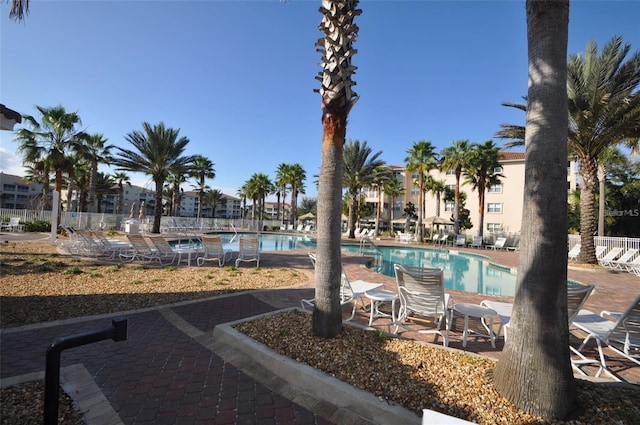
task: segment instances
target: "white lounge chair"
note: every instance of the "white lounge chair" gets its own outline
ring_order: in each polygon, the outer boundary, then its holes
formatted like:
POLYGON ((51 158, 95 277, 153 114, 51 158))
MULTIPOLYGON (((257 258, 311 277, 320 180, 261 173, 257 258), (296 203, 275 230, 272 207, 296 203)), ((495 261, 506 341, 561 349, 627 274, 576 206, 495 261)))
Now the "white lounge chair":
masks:
POLYGON ((217 261, 221 267, 230 259, 232 251, 223 247, 222 240, 219 235, 210 235, 204 234, 201 236, 203 251, 203 255, 198 257, 196 261, 198 266, 202 266, 207 261, 217 261))
POLYGON ((631 262, 634 257, 638 254, 639 250, 634 248, 631 248, 626 251, 617 259, 609 262, 608 267, 621 270, 625 269, 626 264, 631 262))
MULTIPOLYGON (((431 241, 434 245, 439 243, 440 241, 440 235, 436 233, 436 234, 433 235, 431 241)), ((443 236, 444 238, 444 235, 443 236)))
MULTIPOLYGON (((353 306, 351 316, 344 321, 351 321, 355 316, 358 300, 359 298, 364 306, 362 298, 368 290, 369 291, 374 290, 384 285, 381 283, 374 283, 363 281, 364 280, 349 281, 348 276, 342 267, 341 276, 340 301, 342 306, 353 302, 353 306)), ((305 306, 313 306, 315 303, 315 299, 306 300, 301 300, 302 308, 305 309, 305 306)), ((315 269, 315 253, 309 253, 309 256, 315 269)))
MULTIPOLYGON (((594 285, 583 285, 569 285, 567 288, 567 295, 568 321, 570 325, 594 289, 594 285)), ((504 338, 506 342, 508 335, 509 324, 512 313, 513 303, 499 302, 488 300, 483 300, 479 305, 492 309, 496 311, 501 322, 496 335, 499 335, 502 329, 504 329, 504 338)), ((482 321, 483 325, 488 328, 487 323, 482 321)))
POLYGON ((240 237, 239 242, 239 251, 238 256, 235 262, 235 266, 238 267, 241 262, 256 262, 256 267, 259 267, 260 260, 259 243, 257 236, 252 236, 248 237, 246 236, 244 237, 240 237))
POLYGON ((597 378, 604 372, 614 379, 619 380, 606 366, 606 357, 603 351, 603 344, 618 354, 640 365, 640 295, 638 295, 624 313, 614 313, 607 311, 603 311, 598 315, 587 310, 581 310, 574 320, 573 325, 587 334, 581 345, 573 351, 580 354, 589 340, 595 339, 599 355, 599 369, 596 375, 597 378), (607 316, 613 319, 609 320, 607 316))
POLYGON ((483 240, 482 236, 474 236, 471 245, 470 243, 470 247, 477 248, 482 248, 483 246, 483 240))
POLYGON ((605 246, 596 246, 595 249, 596 259, 599 260, 602 258, 605 253, 607 249, 607 247, 605 246))
POLYGON ((443 271, 439 269, 417 267, 394 264, 396 276, 397 288, 400 301, 400 306, 397 320, 389 324, 389 331, 393 325, 397 334, 399 327, 420 333, 432 333, 442 337, 444 346, 448 346, 450 322, 451 315, 449 306, 452 302, 449 294, 444 294, 443 271), (436 329, 415 329, 404 323, 409 320, 420 322, 421 318, 435 319, 436 329), (442 330, 443 320, 445 327, 444 333, 442 330))
POLYGON ((571 261, 576 261, 581 249, 581 244, 575 244, 568 252, 568 260, 571 261))
POLYGON ((599 260, 599 264, 602 266, 609 266, 613 260, 614 260, 623 252, 623 248, 617 247, 615 247, 610 250, 599 260))
POLYGON ((457 246, 467 247, 466 246, 466 236, 464 235, 457 235, 455 241, 454 245, 457 246))
POLYGON ((118 254, 121 261, 129 261, 140 260, 144 262, 149 262, 158 260, 158 253, 151 248, 145 240, 143 236, 139 234, 126 234, 126 238, 132 246, 131 251, 118 254))
POLYGON ((497 238, 494 244, 492 245, 488 245, 484 248, 496 250, 501 250, 505 248, 505 243, 506 245, 507 238, 501 237, 502 238, 497 238))
POLYGON ((640 276, 640 254, 639 256, 634 259, 634 260, 621 265, 627 272, 636 274, 636 275, 640 276))
POLYGON ((151 243, 151 247, 155 254, 155 259, 157 259, 161 265, 165 265, 165 260, 167 264, 173 264, 177 260, 178 256, 178 252, 171 247, 165 238, 161 235, 151 235, 148 239, 151 243))

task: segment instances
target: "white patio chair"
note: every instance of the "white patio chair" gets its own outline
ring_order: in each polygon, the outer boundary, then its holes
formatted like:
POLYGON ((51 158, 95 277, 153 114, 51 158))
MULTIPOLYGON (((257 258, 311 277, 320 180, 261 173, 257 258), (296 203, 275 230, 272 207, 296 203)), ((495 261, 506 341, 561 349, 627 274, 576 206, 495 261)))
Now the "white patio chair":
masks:
MULTIPOLYGON (((362 299, 366 292, 379 288, 384 285, 381 283, 375 283, 367 282, 362 280, 350 281, 344 269, 342 267, 341 275, 340 302, 342 306, 353 302, 353 307, 350 317, 343 321, 351 321, 355 316, 357 308, 358 299, 360 299, 364 307, 364 302, 362 299)), ((306 306, 312 307, 315 303, 315 298, 313 299, 302 299, 301 304, 303 309, 306 310, 306 306)), ((314 252, 313 253, 308 253, 315 270, 316 258, 314 252)))
POLYGON ((599 260, 599 264, 602 266, 609 266, 613 260, 614 260, 622 253, 623 249, 619 247, 615 247, 610 250, 600 259, 599 260))
POLYGON ((123 252, 119 254, 120 261, 129 261, 140 260, 144 262, 159 261, 158 252, 152 249, 145 240, 143 236, 139 234, 125 234, 126 238, 132 246, 131 250, 127 252, 123 252))
MULTIPOLYGON (((436 233, 436 234, 433 235, 431 241, 434 245, 438 244, 440 241, 440 235, 436 233)), ((444 235, 443 236, 444 238, 444 235)))
POLYGON ((466 236, 464 235, 457 235, 455 241, 454 245, 457 246, 467 247, 466 246, 466 236))
POLYGON ((632 302, 624 313, 615 313, 607 311, 603 311, 598 315, 587 310, 581 310, 574 320, 573 325, 587 334, 582 343, 574 352, 580 353, 591 338, 596 341, 599 357, 599 369, 595 376, 598 377, 604 372, 614 379, 619 380, 607 367, 605 355, 603 351, 603 344, 613 351, 640 366, 640 294, 632 302), (607 316, 613 319, 609 320, 607 316))
POLYGON ((178 252, 171 247, 165 238, 161 235, 152 235, 148 237, 152 245, 152 250, 155 250, 155 259, 158 260, 161 265, 165 265, 164 261, 168 262, 165 264, 173 264, 178 257, 178 252))
POLYGON ((596 259, 599 260, 600 260, 606 252, 607 248, 606 246, 597 246, 595 247, 596 259))
MULTIPOLYGON (((567 286, 567 295, 568 323, 571 324, 578 313, 596 286, 590 285, 576 284, 567 286)), ((496 311, 501 322, 500 326, 495 335, 499 335, 502 329, 504 329, 504 338, 506 342, 508 335, 509 324, 512 313, 513 303, 497 302, 489 300, 483 300, 479 305, 490 308, 496 311)), ((482 321, 482 324, 487 327, 486 322, 482 321)))
POLYGON ((259 241, 257 236, 245 236, 239 238, 239 251, 238 256, 235 262, 235 266, 238 267, 241 262, 256 262, 256 267, 259 267, 260 259, 259 245, 259 241))
POLYGON ((202 266, 207 261, 218 261, 220 268, 230 259, 232 251, 223 247, 221 235, 211 235, 203 234, 201 237, 203 249, 203 255, 197 258, 197 265, 202 266))
POLYGON ((486 245, 485 249, 501 250, 505 248, 505 243, 506 245, 507 238, 501 237, 502 238, 497 238, 494 244, 492 245, 486 245))
POLYGON ((471 245, 470 243, 470 247, 477 248, 482 248, 483 246, 483 240, 482 236, 474 236, 471 245))
POLYGON ((581 249, 581 244, 575 244, 568 252, 568 261, 576 261, 581 249))
POLYGON ((449 294, 444 294, 443 271, 439 269, 417 267, 394 264, 396 277, 397 289, 400 301, 400 306, 397 320, 389 325, 389 331, 395 325, 394 333, 398 333, 399 327, 420 333, 432 333, 442 337, 444 346, 448 346, 451 311, 449 307, 452 302, 449 294), (408 320, 415 321, 424 321, 425 318, 434 320, 436 329, 416 329, 404 323, 408 320), (445 327, 444 333, 441 329, 443 320, 445 327))
POLYGON ((20 223, 20 217, 11 217, 8 223, 4 224, 3 225, 2 227, 10 232, 21 232, 24 230, 24 226, 20 223))
POLYGON ((615 269, 624 270, 627 263, 630 263, 634 257, 638 254, 639 250, 634 248, 631 248, 626 251, 617 259, 609 262, 608 267, 615 269))

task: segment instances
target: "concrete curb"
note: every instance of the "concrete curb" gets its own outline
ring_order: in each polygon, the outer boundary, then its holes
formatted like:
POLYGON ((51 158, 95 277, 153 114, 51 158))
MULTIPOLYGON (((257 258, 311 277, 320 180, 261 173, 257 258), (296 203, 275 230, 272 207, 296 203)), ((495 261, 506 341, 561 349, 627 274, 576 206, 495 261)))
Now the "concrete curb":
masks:
POLYGON ((383 425, 394 424, 421 424, 421 418, 416 414, 402 407, 380 399, 372 394, 356 388, 309 366, 294 361, 281 355, 232 328, 234 324, 274 314, 293 309, 286 309, 216 326, 213 335, 216 340, 237 350, 265 368, 293 387, 294 401, 306 406, 321 403, 328 403, 335 408, 326 418, 335 423, 346 424, 366 423, 383 425))

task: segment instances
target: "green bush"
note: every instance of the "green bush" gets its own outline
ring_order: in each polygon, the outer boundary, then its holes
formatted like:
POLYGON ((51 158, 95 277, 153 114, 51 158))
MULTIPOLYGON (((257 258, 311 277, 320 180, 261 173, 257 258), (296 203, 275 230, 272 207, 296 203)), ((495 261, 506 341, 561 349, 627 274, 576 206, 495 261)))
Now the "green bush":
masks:
POLYGON ((50 232, 51 230, 51 223, 47 221, 36 220, 31 222, 26 222, 23 224, 24 228, 24 231, 29 232, 50 232))

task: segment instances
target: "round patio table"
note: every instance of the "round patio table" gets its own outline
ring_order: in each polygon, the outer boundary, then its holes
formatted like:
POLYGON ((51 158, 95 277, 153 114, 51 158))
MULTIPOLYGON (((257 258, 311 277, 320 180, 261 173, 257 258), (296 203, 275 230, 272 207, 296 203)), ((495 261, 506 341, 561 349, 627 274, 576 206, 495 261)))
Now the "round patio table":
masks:
POLYGON ((495 343, 496 335, 493 329, 493 319, 499 317, 496 311, 492 309, 475 304, 465 303, 457 303, 453 305, 453 310, 463 315, 464 317, 463 345, 466 349, 467 337, 471 334, 479 337, 490 338, 492 348, 495 348, 495 343), (475 330, 469 329, 469 316, 484 319, 488 319, 489 323, 488 327, 482 322, 484 327, 487 329, 487 333, 484 334, 475 330))
POLYGON ((393 291, 384 289, 376 289, 365 292, 365 296, 371 300, 371 304, 369 326, 371 326, 375 318, 380 317, 392 317, 392 323, 396 322, 395 315, 395 301, 398 297, 397 293, 393 291), (391 314, 388 314, 379 310, 380 304, 385 302, 391 302, 391 314))

